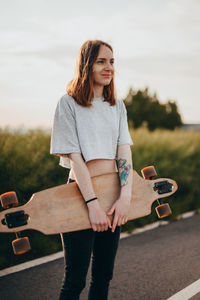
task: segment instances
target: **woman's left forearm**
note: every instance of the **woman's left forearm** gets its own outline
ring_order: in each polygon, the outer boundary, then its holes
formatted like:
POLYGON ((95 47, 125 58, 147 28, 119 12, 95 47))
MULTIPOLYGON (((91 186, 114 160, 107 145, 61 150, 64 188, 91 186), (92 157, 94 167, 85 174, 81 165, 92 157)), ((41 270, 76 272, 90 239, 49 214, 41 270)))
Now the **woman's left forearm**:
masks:
POLYGON ((117 162, 119 178, 120 179, 121 191, 119 197, 114 203, 107 213, 108 216, 113 214, 114 212, 114 218, 112 224, 112 232, 114 232, 116 227, 116 226, 120 226, 124 224, 128 221, 128 215, 131 202, 132 188, 133 173, 132 168, 133 170, 132 161, 132 156, 131 152, 130 145, 126 144, 127 145, 122 145, 118 146, 117 153, 117 162))
POLYGON ((127 199, 131 200, 132 188, 133 170, 132 172, 133 167, 132 162, 132 155, 130 145, 126 144, 127 145, 122 145, 118 146, 117 155, 117 163, 119 175, 120 183, 121 187, 120 198, 123 199, 127 199))

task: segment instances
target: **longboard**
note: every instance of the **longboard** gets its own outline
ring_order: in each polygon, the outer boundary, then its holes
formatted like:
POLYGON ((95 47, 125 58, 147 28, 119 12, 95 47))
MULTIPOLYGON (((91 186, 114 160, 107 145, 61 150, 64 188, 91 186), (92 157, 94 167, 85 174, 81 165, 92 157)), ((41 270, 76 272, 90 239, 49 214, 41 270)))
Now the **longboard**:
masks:
MULTIPOLYGON (((65 184, 44 190, 33 194, 30 200, 24 205, 10 208, 0 212, 0 232, 17 232, 29 229, 37 230, 47 235, 80 230, 91 228, 91 226, 88 215, 88 209, 86 205, 76 182, 73 182, 69 184, 65 184)), ((136 171, 132 169, 133 175, 131 204, 128 219, 131 220, 150 215, 152 203, 156 200, 170 196, 177 191, 177 185, 175 181, 167 178, 163 178, 151 180, 147 180, 138 175, 136 171)), ((120 185, 118 173, 111 173, 103 175, 97 176, 91 178, 93 187, 101 207, 107 212, 118 198, 120 193, 120 185)), ((166 204, 162 204, 159 208, 160 217, 166 216, 166 204)), ((111 220, 114 217, 110 216, 111 220)))

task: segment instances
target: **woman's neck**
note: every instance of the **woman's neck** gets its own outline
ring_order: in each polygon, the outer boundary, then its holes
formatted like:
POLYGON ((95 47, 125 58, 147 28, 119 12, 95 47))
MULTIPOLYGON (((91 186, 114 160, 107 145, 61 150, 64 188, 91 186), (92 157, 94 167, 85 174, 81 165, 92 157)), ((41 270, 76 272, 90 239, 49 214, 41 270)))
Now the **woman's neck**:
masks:
POLYGON ((105 87, 101 86, 94 86, 93 88, 94 98, 98 98, 103 96, 103 88, 105 87))

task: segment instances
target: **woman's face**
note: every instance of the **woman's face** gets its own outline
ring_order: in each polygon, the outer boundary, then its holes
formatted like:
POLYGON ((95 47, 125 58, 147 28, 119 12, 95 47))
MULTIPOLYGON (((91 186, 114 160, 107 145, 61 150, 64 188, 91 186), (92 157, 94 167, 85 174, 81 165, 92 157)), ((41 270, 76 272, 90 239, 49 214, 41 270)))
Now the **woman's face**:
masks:
POLYGON ((93 70, 93 81, 94 85, 103 86, 109 85, 113 77, 114 73, 114 63, 113 52, 106 46, 101 44, 97 58, 93 65, 92 72, 93 70))

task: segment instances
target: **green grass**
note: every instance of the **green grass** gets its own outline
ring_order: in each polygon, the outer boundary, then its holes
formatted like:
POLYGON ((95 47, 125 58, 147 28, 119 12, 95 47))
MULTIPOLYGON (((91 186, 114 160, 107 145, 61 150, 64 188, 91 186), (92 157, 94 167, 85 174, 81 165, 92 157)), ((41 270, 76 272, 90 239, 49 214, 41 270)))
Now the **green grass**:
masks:
MULTIPOLYGON (((171 131, 163 130, 158 130, 151 132, 144 128, 133 131, 131 129, 131 134, 135 144, 132 147, 132 155, 134 168, 139 174, 141 169, 149 165, 154 165, 157 171, 158 177, 172 178, 177 182, 179 187, 177 193, 166 199, 169 203, 172 210, 173 214, 164 220, 176 220, 177 215, 189 211, 193 210, 197 211, 200 206, 199 196, 200 198, 200 188, 198 175, 200 167, 200 132, 194 131, 188 131, 188 132, 180 130, 171 131)), ((123 227, 124 231, 128 230, 129 232, 140 225, 143 226, 144 224, 156 221, 157 217, 154 210, 156 203, 154 203, 152 209, 152 213, 150 216, 133 221, 131 221, 123 227)))
MULTIPOLYGON (((149 165, 154 165, 159 177, 167 177, 176 180, 179 186, 178 191, 171 197, 166 199, 169 203, 173 213, 174 214, 164 219, 173 221, 181 213, 193 210, 198 210, 200 206, 199 195, 200 197, 200 186, 198 177, 200 166, 200 132, 176 130, 177 131, 158 130, 151 132, 143 128, 134 131, 130 130, 134 143, 132 147, 133 166, 139 174, 141 169, 149 165)), ((26 203, 33 193, 50 187, 65 183, 68 176, 68 169, 63 168, 58 165, 59 158, 49 154, 50 144, 50 133, 38 129, 34 130, 30 130, 25 133, 19 131, 12 131, 8 129, 0 129, 0 193, 14 190, 17 194, 21 204, 26 203)), ((0 269, 61 250, 61 244, 59 235, 53 236, 47 236, 35 231, 26 231, 23 235, 28 235, 33 249, 28 253, 21 256, 16 256, 12 253, 11 242, 14 238, 14 234, 0 234, 1 241, 0 254, 0 269)), ((129 222, 123 226, 122 231, 126 231, 130 232, 134 229, 156 221, 158 219, 154 209, 156 204, 153 204, 151 215, 129 222)))

